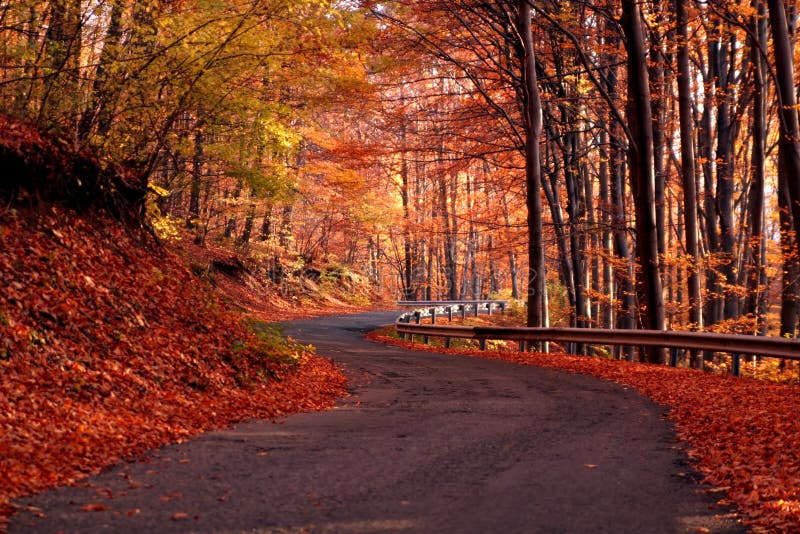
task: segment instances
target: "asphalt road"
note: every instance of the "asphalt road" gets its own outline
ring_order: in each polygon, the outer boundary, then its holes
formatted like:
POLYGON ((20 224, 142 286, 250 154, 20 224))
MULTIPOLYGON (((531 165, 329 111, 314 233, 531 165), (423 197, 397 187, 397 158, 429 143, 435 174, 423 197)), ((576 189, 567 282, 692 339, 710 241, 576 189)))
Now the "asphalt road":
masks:
POLYGON ((352 395, 331 411, 293 416, 279 424, 255 420, 226 431, 209 433, 188 442, 154 451, 143 461, 115 466, 79 487, 57 489, 17 502, 34 508, 15 517, 9 532, 337 532, 348 533, 379 532, 530 533, 539 532, 744 532, 740 525, 714 516, 726 511, 710 508, 713 496, 698 492, 662 408, 624 387, 587 377, 492 360, 412 352, 364 341, 360 333, 392 319, 395 313, 304 320, 291 323, 286 332, 342 364, 351 380, 352 395), (81 511, 87 503, 103 503, 105 511, 81 511))

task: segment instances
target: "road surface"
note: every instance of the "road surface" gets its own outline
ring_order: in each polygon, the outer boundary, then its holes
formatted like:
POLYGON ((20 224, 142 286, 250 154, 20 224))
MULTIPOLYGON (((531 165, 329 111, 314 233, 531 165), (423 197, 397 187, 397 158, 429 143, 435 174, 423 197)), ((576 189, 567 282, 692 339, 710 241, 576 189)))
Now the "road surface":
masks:
POLYGON ((361 333, 392 320, 394 312, 295 321, 285 331, 343 365, 351 381, 352 394, 331 411, 292 416, 280 424, 257 420, 153 452, 145 461, 114 466, 80 487, 59 489, 16 501, 33 508, 14 517, 9 532, 255 532, 276 533, 451 532, 455 533, 602 532, 744 532, 734 521, 714 517, 726 511, 712 508, 713 496, 699 491, 661 408, 622 386, 579 375, 485 359, 413 352, 363 341, 361 333), (106 510, 87 512, 80 509, 87 503, 104 503, 106 510))

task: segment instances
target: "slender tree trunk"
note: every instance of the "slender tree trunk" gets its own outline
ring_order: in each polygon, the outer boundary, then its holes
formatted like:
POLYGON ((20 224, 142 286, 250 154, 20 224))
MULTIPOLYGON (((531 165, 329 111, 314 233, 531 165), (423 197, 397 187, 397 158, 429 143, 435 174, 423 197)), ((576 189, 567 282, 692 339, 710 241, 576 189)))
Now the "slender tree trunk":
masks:
MULTIPOLYGON (((667 88, 665 73, 665 59, 661 43, 661 28, 667 26, 665 15, 661 0, 657 0, 654 5, 656 23, 651 28, 651 35, 648 73, 649 77, 653 122, 653 155, 655 210, 655 217, 658 240, 658 251, 662 257, 665 252, 665 192, 666 180, 665 157, 665 135, 667 88)), ((665 274, 664 266, 660 264, 662 280, 665 274)))
POLYGON ((703 208, 706 250, 709 260, 706 264, 705 283, 706 295, 704 309, 704 324, 709 327, 715 324, 722 318, 722 302, 720 296, 719 277, 713 261, 719 250, 718 234, 714 184, 713 165, 715 158, 712 147, 712 117, 716 99, 715 90, 715 81, 717 70, 719 50, 718 33, 718 24, 715 20, 711 25, 711 35, 708 46, 708 63, 704 78, 704 94, 703 109, 699 131, 699 159, 703 162, 702 166, 704 182, 703 208))
MULTIPOLYGON (((509 249, 508 254, 509 272, 511 287, 511 297, 514 299, 519 299, 521 294, 519 287, 517 257, 516 253, 513 249, 509 249)), ((499 196, 504 219, 504 223, 507 229, 511 226, 510 214, 506 197, 502 192, 499 196)))
MULTIPOLYGON (((613 271, 616 278, 615 286, 618 304, 616 312, 616 324, 618 328, 631 329, 636 328, 635 313, 635 294, 633 286, 633 269, 627 231, 624 175, 626 166, 625 145, 620 125, 608 120, 611 130, 609 157, 610 176, 609 193, 609 214, 613 251, 617 259, 617 265, 621 266, 613 271)), ((613 102, 619 98, 618 83, 618 68, 613 57, 606 57, 606 62, 610 66, 606 69, 605 78, 609 97, 613 102)), ((624 351, 625 360, 633 360, 633 347, 622 348, 615 347, 615 357, 620 357, 624 351)), ((613 50, 618 44, 611 29, 607 28, 609 36, 607 45, 613 50)))
MULTIPOLYGON (((783 166, 779 172, 786 185, 790 210, 795 230, 800 226, 800 127, 794 81, 793 46, 790 39, 785 7, 783 0, 767 0, 770 24, 773 36, 773 46, 775 58, 775 70, 778 89, 780 109, 780 128, 779 157, 783 166)), ((798 255, 800 255, 800 240, 794 238, 794 246, 798 255)))
MULTIPOLYGON (((199 228, 201 195, 203 179, 204 153, 204 143, 203 124, 198 123, 195 128, 194 149, 192 164, 189 205, 188 216, 186 222, 187 228, 194 229, 199 228)), ((195 239, 198 243, 199 236, 199 232, 195 239)))
POLYGON ((534 327, 543 327, 548 325, 548 317, 546 305, 545 264, 542 242, 541 183, 540 149, 539 144, 542 126, 542 115, 531 27, 531 7, 528 0, 518 0, 518 32, 520 36, 523 56, 521 58, 522 69, 524 117, 526 140, 526 204, 528 212, 527 221, 529 240, 529 275, 527 295, 528 306, 527 325, 534 327))
POLYGON ((610 259, 614 254, 611 210, 613 205, 610 196, 610 179, 609 164, 610 156, 608 148, 608 135, 604 127, 600 133, 600 145, 599 152, 600 156, 599 173, 599 191, 601 204, 600 215, 602 250, 602 288, 603 298, 601 307, 602 323, 602 328, 612 328, 615 323, 614 318, 613 295, 614 295, 613 268, 610 259))
POLYGON ((447 284, 447 297, 451 300, 455 300, 459 298, 457 263, 457 246, 455 232, 452 226, 450 213, 447 205, 448 194, 447 181, 445 175, 440 178, 440 198, 439 198, 444 225, 443 230, 444 234, 443 239, 445 266, 445 273, 447 284))
MULTIPOLYGON (((628 51, 628 119, 633 138, 629 147, 630 175, 636 213, 637 261, 640 271, 636 281, 645 328, 653 330, 664 330, 664 310, 658 250, 658 231, 655 214, 655 189, 652 116, 645 45, 640 12, 637 0, 622 0, 623 13, 622 24, 628 51)), ((666 355, 662 347, 644 350, 645 361, 652 363, 665 363, 666 355)))
POLYGON ((726 31, 719 37, 719 48, 717 56, 716 85, 718 98, 717 115, 717 170, 716 193, 716 209, 719 219, 720 243, 720 272, 724 279, 726 288, 723 292, 723 319, 735 319, 737 315, 737 298, 732 288, 736 287, 735 264, 736 260, 734 256, 735 240, 733 203, 734 185, 734 147, 735 129, 730 111, 729 79, 731 70, 728 60, 731 47, 736 45, 726 38, 734 39, 733 35, 726 31))
POLYGON ((44 126, 55 121, 65 122, 71 130, 77 125, 80 53, 81 49, 81 0, 52 0, 49 9, 49 23, 45 38, 47 72, 45 79, 44 93, 37 118, 37 124, 44 126))
POLYGON ((595 204, 595 196, 594 183, 584 166, 582 170, 584 187, 584 200, 586 208, 586 220, 588 228, 589 240, 588 246, 590 258, 589 264, 590 272, 590 281, 592 293, 588 308, 590 315, 588 324, 595 327, 599 326, 602 288, 601 283, 600 266, 602 259, 600 232, 598 228, 595 204))
POLYGON ((255 216, 255 211, 256 207, 255 204, 252 204, 249 209, 245 218, 245 222, 244 227, 242 233, 239 237, 238 241, 240 245, 248 245, 250 241, 252 234, 254 224, 255 216))
MULTIPOLYGON (((685 0, 675 0, 678 38, 677 60, 678 64, 677 80, 678 84, 679 113, 683 207, 684 245, 687 257, 685 262, 687 275, 689 307, 689 321, 693 329, 703 330, 703 321, 700 278, 700 256, 698 244, 698 234, 696 176, 697 170, 695 166, 693 109, 691 83, 691 72, 689 68, 688 33, 688 21, 685 0)), ((694 366, 699 367, 698 354, 693 354, 694 366)))
POLYGON ((762 48, 766 51, 766 15, 764 2, 753 0, 759 16, 753 18, 751 28, 756 40, 751 40, 751 57, 753 73, 753 99, 752 114, 753 118, 752 131, 753 137, 750 192, 748 202, 749 224, 749 242, 747 248, 746 277, 747 294, 744 313, 750 315, 755 319, 754 334, 760 333, 765 325, 764 310, 760 308, 762 288, 761 281, 763 274, 766 243, 763 218, 766 157, 766 67, 760 52, 762 48))
MULTIPOLYGON (((614 153, 614 172, 612 173, 611 192, 613 215, 613 237, 615 253, 624 267, 616 271, 617 277, 616 285, 620 307, 617 315, 618 327, 624 329, 632 329, 636 328, 635 313, 635 293, 634 288, 631 255, 626 232, 627 227, 626 220, 624 174, 624 157, 621 150, 616 149, 614 153)), ((631 347, 625 347, 624 351, 628 360, 633 360, 633 351, 631 347)))
MULTIPOLYGON (((583 264, 584 262, 581 235, 581 204, 579 196, 580 186, 578 182, 579 176, 577 165, 577 132, 571 132, 566 135, 565 146, 564 178, 567 191, 567 210, 569 221, 569 228, 570 252, 572 263, 572 272, 575 301, 574 302, 574 327, 585 327, 589 313, 587 305, 585 280, 583 264)), ((580 353, 584 348, 580 344, 576 349, 580 353)), ((570 128, 571 121, 567 118, 566 126, 570 128)))
MULTIPOLYGON (((559 160, 553 154, 553 149, 546 152, 551 156, 546 160, 552 162, 548 180, 543 180, 542 184, 550 211, 553 227, 556 237, 556 245, 558 249, 560 276, 562 282, 566 289, 569 303, 573 311, 570 326, 575 326, 576 295, 574 269, 572 261, 572 255, 567 245, 566 224, 564 220, 560 200, 561 196, 559 186, 560 167, 559 160)), ((554 130, 549 129, 552 136, 557 135, 554 130)), ((546 148, 550 147, 553 143, 546 143, 546 148)))
MULTIPOLYGON (((790 202, 786 182, 783 178, 783 169, 778 169, 781 176, 779 184, 779 212, 781 246, 783 262, 780 319, 780 336, 785 337, 796 337, 798 317, 798 304, 800 297, 800 261, 796 249, 797 236, 793 225, 789 206, 790 202)), ((783 162, 781 158, 779 165, 783 162)))
MULTIPOLYGON (((262 223, 260 228, 259 237, 259 241, 264 242, 269 240, 272 234, 272 206, 271 201, 265 209, 262 219, 262 223)), ((370 245, 372 242, 370 239, 370 245)))
POLYGON ((109 86, 109 77, 108 70, 117 58, 122 35, 122 8, 120 0, 115 0, 109 3, 109 21, 93 84, 88 106, 83 110, 78 127, 78 138, 81 142, 87 139, 96 125, 99 135, 105 135, 109 132, 111 125, 111 113, 109 109, 109 101, 111 97, 112 90, 109 86))
POLYGON ((413 269, 414 269, 412 237, 411 232, 410 196, 409 192, 410 188, 408 166, 404 156, 401 162, 401 198, 403 214, 403 253, 402 286, 403 300, 415 300, 415 289, 413 286, 413 269))

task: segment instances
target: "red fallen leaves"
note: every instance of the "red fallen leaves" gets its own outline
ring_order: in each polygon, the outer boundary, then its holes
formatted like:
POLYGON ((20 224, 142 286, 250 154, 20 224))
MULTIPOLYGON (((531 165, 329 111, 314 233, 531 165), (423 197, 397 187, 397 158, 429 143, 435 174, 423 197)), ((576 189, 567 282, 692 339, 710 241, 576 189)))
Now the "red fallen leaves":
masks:
POLYGON ((106 505, 98 503, 88 503, 80 507, 81 511, 88 512, 103 511, 107 509, 106 505))
POLYGON ((696 467, 705 477, 708 483, 726 490, 727 498, 720 501, 721 505, 733 503, 742 511, 745 521, 754 531, 800 532, 800 399, 800 387, 696 371, 597 358, 504 351, 489 351, 441 349, 371 333, 368 338, 412 349, 499 359, 530 365, 555 368, 594 376, 629 386, 657 402, 670 407, 669 418, 674 422, 679 438, 690 445, 689 456, 696 461, 696 467))
POLYGON ((279 362, 253 348, 252 333, 242 325, 241 317, 219 302, 176 258, 154 246, 144 246, 111 220, 96 215, 94 222, 60 208, 46 208, 37 216, 0 212, 0 461, 0 521, 11 512, 10 499, 56 485, 70 484, 116 461, 206 430, 251 417, 273 418, 294 412, 328 408, 344 391, 344 377, 329 361, 306 354, 295 366, 279 362))

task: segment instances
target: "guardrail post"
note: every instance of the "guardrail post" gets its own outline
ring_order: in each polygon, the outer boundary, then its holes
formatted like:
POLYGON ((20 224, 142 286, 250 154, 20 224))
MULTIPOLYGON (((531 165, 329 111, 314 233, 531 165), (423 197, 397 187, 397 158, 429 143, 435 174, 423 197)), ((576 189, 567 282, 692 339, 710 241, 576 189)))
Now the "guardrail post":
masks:
POLYGON ((432 308, 430 309, 431 319, 431 324, 436 324, 436 308, 432 308))
POLYGON ((491 316, 492 314, 492 303, 487 303, 487 310, 488 316, 491 316))
POLYGON ((528 348, 528 344, 527 341, 523 340, 520 340, 519 343, 519 351, 522 352, 527 352, 528 348))
POLYGON ((732 356, 732 374, 737 377, 741 376, 740 375, 740 354, 738 353, 733 353, 732 356))
POLYGON ((474 316, 477 317, 478 317, 479 313, 479 306, 477 302, 474 305, 473 303, 474 309, 474 316))
POLYGON ((446 309, 446 311, 448 315, 448 322, 452 322, 453 312, 452 313, 452 308, 451 306, 447 306, 446 309))
POLYGON ((460 307, 461 307, 461 311, 462 319, 466 319, 467 307, 467 305, 465 304, 461 304, 460 307))
POLYGON ((416 324, 420 324, 421 322, 421 316, 420 312, 414 312, 414 315, 416 324))
POLYGON ((669 365, 672 367, 677 367, 678 353, 678 349, 673 347, 670 351, 670 356, 669 365))
POLYGON ((487 341, 485 338, 481 338, 480 340, 479 338, 479 347, 482 351, 486 350, 487 345, 487 341))
POLYGON ((451 338, 449 337, 445 337, 444 340, 444 346, 449 349, 451 345, 451 338))
POLYGON ((501 315, 505 313, 505 307, 506 303, 503 301, 504 302, 500 302, 499 307, 500 305, 500 309, 501 315))

